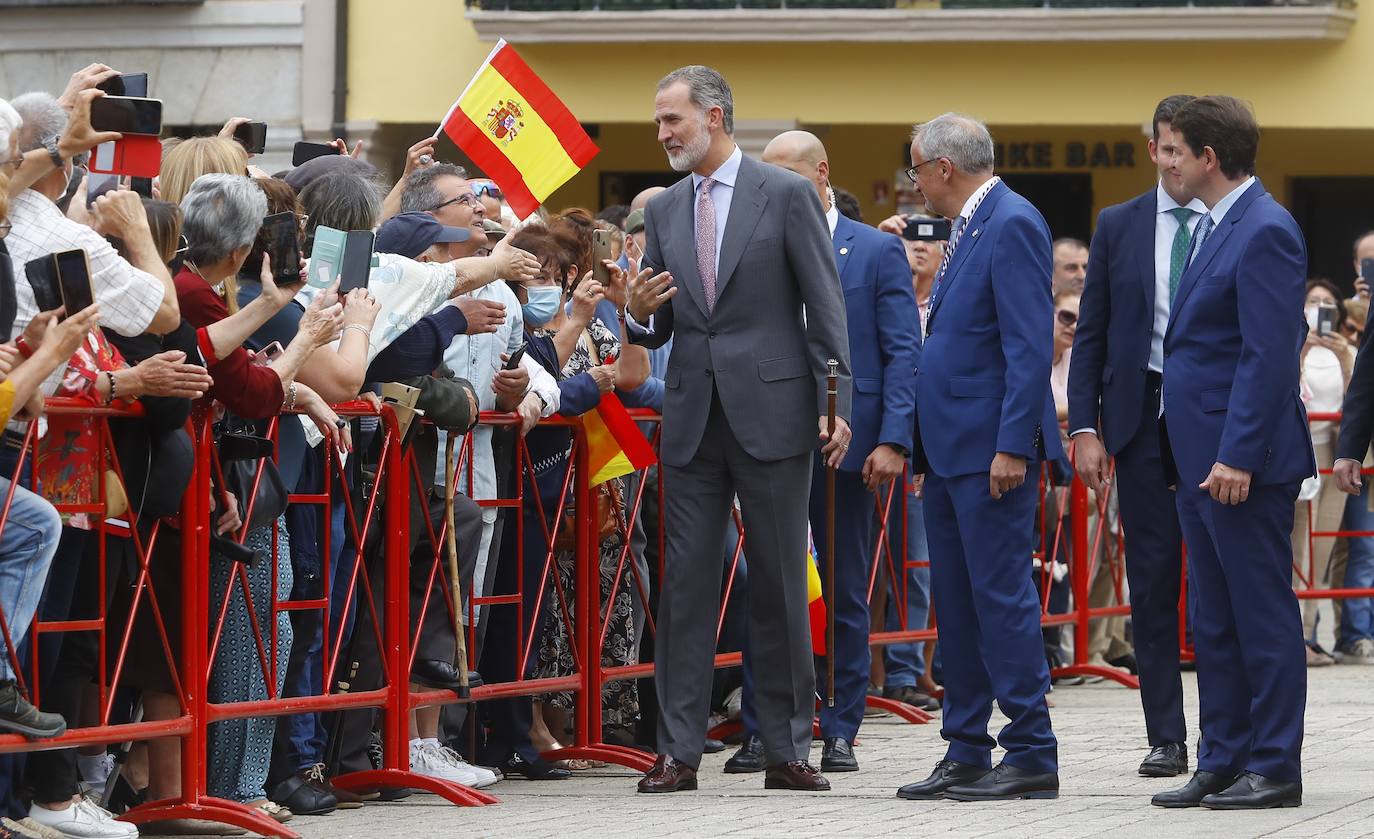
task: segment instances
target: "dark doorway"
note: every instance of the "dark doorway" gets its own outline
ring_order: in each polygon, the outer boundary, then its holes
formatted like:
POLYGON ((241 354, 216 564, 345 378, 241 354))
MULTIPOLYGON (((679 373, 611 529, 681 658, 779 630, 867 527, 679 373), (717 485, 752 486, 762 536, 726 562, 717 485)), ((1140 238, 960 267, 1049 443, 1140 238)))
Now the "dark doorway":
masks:
POLYGON ((1328 278, 1347 294, 1353 293, 1354 268, 1352 254, 1355 237, 1374 229, 1374 205, 1368 200, 1374 188, 1374 177, 1301 177, 1292 179, 1290 210, 1303 232, 1308 250, 1308 276, 1328 278))
POLYGON ((670 186, 682 178, 684 174, 668 170, 649 172, 603 172, 600 177, 600 207, 608 207, 619 204, 628 205, 639 192, 653 186, 670 186))
POLYGON ((1044 216, 1053 238, 1073 237, 1089 242, 1092 230, 1093 195, 1091 174, 1005 173, 1000 175, 1009 187, 1030 201, 1044 216))

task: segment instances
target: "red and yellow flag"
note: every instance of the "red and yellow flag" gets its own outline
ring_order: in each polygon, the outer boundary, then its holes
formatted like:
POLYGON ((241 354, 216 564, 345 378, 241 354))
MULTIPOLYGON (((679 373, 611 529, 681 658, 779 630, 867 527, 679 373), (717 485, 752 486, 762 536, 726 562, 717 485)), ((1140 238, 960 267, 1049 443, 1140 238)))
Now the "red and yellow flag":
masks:
POLYGON ((826 605, 823 595, 822 585, 818 570, 818 558, 814 547, 808 535, 808 553, 806 559, 808 599, 808 608, 813 654, 819 656, 826 654, 826 638, 827 632, 826 605))
POLYGON ((656 462, 655 451, 614 393, 604 393, 596 409, 582 416, 584 430, 587 435, 591 486, 646 468, 656 462))
POLYGON ((440 127, 486 175, 498 183, 515 214, 523 219, 533 214, 548 196, 585 166, 599 151, 571 112, 502 38, 448 112, 440 127))

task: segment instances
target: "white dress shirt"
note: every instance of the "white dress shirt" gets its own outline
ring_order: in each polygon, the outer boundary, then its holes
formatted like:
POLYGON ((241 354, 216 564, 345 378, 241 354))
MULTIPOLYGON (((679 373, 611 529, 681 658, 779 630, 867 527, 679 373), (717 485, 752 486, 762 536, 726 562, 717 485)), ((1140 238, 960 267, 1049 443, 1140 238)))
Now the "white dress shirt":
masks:
POLYGON ((826 218, 830 234, 833 241, 839 217, 839 212, 836 206, 832 203, 831 207, 826 212, 826 218))
MULTIPOLYGON (((1163 345, 1170 315, 1169 282, 1173 243, 1179 224, 1171 211, 1183 206, 1167 193, 1161 184, 1157 186, 1154 246, 1155 290, 1155 307, 1148 370, 1162 374, 1163 366, 1163 345)), ((1195 231, 1202 215, 1208 211, 1206 207, 1199 199, 1195 198, 1185 206, 1196 214, 1188 224, 1190 236, 1195 231)))
POLYGON ((1219 226, 1229 210, 1255 181, 1255 176, 1250 176, 1220 200, 1210 211, 1214 226, 1219 226))

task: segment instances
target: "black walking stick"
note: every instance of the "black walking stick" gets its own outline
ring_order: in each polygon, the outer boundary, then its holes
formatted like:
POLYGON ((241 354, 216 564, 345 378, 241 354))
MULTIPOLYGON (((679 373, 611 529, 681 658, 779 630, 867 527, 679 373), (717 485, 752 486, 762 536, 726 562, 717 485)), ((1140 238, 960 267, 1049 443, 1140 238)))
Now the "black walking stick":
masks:
MULTIPOLYGON (((826 606, 827 707, 834 707, 835 703, 835 536, 836 470, 827 461, 826 468, 826 590, 829 596, 826 606)), ((833 443, 836 429, 836 421, 838 386, 838 362, 832 358, 828 363, 827 392, 827 427, 829 439, 833 443)))

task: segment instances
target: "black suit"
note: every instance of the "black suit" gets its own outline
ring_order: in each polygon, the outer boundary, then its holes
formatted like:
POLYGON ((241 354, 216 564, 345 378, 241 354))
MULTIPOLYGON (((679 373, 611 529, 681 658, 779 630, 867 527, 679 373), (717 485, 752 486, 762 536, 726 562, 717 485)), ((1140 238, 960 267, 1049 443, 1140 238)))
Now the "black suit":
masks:
MULTIPOLYGON (((1374 361, 1368 357, 1370 319, 1368 318, 1342 408, 1342 420, 1337 442, 1336 458, 1341 459, 1351 459, 1362 462, 1374 435, 1374 361)), ((1374 306, 1369 312, 1374 315, 1374 306)))

